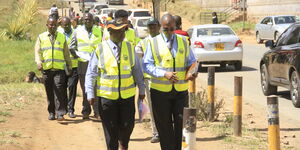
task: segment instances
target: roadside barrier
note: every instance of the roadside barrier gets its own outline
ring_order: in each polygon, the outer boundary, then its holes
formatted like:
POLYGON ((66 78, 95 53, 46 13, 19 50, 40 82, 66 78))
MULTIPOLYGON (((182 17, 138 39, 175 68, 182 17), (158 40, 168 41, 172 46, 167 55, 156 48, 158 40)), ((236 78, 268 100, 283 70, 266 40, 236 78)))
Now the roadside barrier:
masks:
POLYGON ((210 66, 209 68, 208 66, 208 85, 207 87, 208 95, 207 94, 208 105, 209 121, 214 121, 214 102, 215 96, 214 98, 215 90, 215 67, 210 66))

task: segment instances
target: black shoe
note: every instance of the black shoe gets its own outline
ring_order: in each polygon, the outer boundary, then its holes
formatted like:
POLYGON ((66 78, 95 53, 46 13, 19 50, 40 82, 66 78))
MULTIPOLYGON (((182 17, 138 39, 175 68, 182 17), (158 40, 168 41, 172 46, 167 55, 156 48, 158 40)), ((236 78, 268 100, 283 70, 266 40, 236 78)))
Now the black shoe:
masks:
POLYGON ((154 135, 151 140, 151 143, 156 143, 160 142, 159 136, 158 135, 154 135))
POLYGON ((55 116, 54 113, 50 113, 48 119, 49 120, 55 120, 55 116))
POLYGON ((89 119, 89 115, 84 115, 83 114, 82 119, 86 120, 84 119, 89 119))
POLYGON ((63 115, 59 115, 57 118, 57 121, 63 121, 65 118, 64 119, 63 115))
POLYGON ((73 112, 69 112, 71 113, 68 113, 68 116, 71 118, 76 118, 76 116, 73 112))

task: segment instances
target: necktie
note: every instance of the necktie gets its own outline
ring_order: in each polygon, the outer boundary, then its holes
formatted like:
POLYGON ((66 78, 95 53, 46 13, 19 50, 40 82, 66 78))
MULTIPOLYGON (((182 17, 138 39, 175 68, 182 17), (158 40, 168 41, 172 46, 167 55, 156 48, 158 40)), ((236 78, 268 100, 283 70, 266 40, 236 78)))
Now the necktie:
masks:
POLYGON ((119 47, 115 46, 114 47, 113 49, 116 51, 116 59, 119 64, 120 60, 119 58, 120 56, 120 51, 119 47))

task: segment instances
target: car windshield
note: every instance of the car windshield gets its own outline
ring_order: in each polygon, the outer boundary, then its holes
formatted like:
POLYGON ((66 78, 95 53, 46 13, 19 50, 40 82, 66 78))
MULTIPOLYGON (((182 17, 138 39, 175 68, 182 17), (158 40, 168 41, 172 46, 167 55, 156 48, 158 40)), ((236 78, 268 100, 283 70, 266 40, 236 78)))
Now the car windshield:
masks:
POLYGON ((137 23, 137 26, 142 27, 147 27, 147 25, 148 19, 139 19, 137 23))
POLYGON ((103 10, 103 14, 110 14, 108 13, 113 12, 114 14, 115 10, 103 10))
POLYGON ((138 17, 151 16, 148 11, 137 11, 139 12, 134 12, 134 17, 138 17))
POLYGON ((106 5, 99 5, 95 7, 95 9, 99 10, 103 8, 108 8, 108 6, 106 5))
POLYGON ((229 35, 234 35, 234 32, 229 28, 199 28, 201 29, 197 29, 197 37, 202 36, 214 36, 229 35))
POLYGON ((294 16, 281 16, 279 17, 275 17, 274 21, 275 19, 275 24, 286 24, 295 23, 296 21, 296 17, 294 16))

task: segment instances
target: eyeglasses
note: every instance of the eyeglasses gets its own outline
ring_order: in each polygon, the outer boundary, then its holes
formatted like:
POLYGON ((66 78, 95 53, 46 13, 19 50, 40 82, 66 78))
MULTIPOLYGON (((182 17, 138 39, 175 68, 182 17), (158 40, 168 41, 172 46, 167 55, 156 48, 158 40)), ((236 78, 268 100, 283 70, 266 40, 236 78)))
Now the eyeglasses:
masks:
POLYGON ((173 26, 172 28, 162 28, 162 31, 174 31, 175 30, 173 26))

